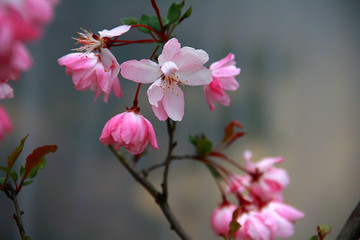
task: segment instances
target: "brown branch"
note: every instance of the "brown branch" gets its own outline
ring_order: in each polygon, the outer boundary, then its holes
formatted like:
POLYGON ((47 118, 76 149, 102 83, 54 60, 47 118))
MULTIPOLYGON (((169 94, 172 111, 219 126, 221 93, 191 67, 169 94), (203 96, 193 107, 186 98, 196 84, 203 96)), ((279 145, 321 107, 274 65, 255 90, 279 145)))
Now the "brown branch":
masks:
POLYGON ((351 240, 360 239, 360 200, 357 205, 348 219, 337 238, 335 239, 340 240, 351 240))
POLYGON ((21 239, 26 239, 30 240, 30 237, 26 236, 25 231, 23 224, 22 218, 23 212, 20 210, 19 205, 17 199, 17 192, 9 182, 6 182, 2 189, 1 189, 6 195, 13 203, 15 210, 15 214, 14 212, 13 219, 15 220, 21 239))
POLYGON ((126 159, 110 146, 110 149, 120 162, 136 181, 148 191, 162 211, 170 225, 170 229, 174 231, 182 240, 191 240, 190 236, 186 233, 172 212, 167 201, 167 198, 164 199, 164 195, 157 190, 149 180, 144 177, 137 171, 127 163, 126 159))

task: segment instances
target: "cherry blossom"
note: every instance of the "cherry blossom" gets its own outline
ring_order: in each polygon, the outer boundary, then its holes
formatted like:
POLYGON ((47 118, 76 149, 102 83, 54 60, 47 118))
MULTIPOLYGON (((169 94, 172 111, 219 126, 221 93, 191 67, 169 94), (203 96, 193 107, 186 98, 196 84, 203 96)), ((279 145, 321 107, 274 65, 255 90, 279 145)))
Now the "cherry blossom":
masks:
POLYGON ((122 94, 119 80, 117 76, 120 70, 119 65, 115 58, 108 49, 104 48, 99 54, 93 53, 70 53, 58 59, 59 64, 66 67, 66 74, 72 74, 72 79, 76 90, 83 91, 89 89, 95 93, 94 101, 96 101, 97 97, 103 93, 104 95, 103 99, 106 103, 112 90, 117 98, 122 96, 122 94))
POLYGON ((74 50, 83 51, 86 53, 70 53, 58 59, 59 64, 66 67, 66 72, 67 74, 71 73, 73 82, 76 90, 83 91, 89 89, 95 93, 94 102, 100 94, 104 94, 103 102, 107 102, 112 89, 116 97, 121 97, 122 95, 120 84, 118 77, 120 66, 116 59, 109 49, 108 43, 111 37, 116 37, 128 31, 132 27, 127 25, 122 25, 110 30, 99 31, 99 36, 86 30, 82 33, 78 33, 80 37, 76 39, 79 43, 84 45, 74 50))
POLYGON ((230 53, 227 56, 219 61, 212 63, 209 68, 211 70, 213 81, 209 84, 204 86, 204 91, 205 97, 211 111, 215 110, 215 103, 218 102, 223 105, 228 106, 230 105, 230 98, 225 91, 236 91, 239 85, 235 78, 240 72, 241 70, 235 66, 234 58, 235 58, 234 54, 230 53))
POLYGON ((149 143, 153 149, 158 149, 156 137, 152 124, 145 118, 140 114, 131 110, 126 112, 122 113, 115 116, 108 121, 104 127, 101 135, 99 140, 106 146, 112 144, 115 150, 119 150, 123 145, 129 153, 136 155, 142 153, 149 143))
POLYGON ((3 139, 5 134, 11 132, 12 130, 12 126, 10 118, 5 110, 1 105, 0 108, 0 140, 2 140, 3 139))
POLYGON ((10 85, 6 82, 0 82, 0 100, 2 99, 9 98, 13 98, 14 96, 13 90, 10 85))
POLYGON ((187 47, 182 47, 176 38, 172 38, 164 45, 162 53, 159 57, 157 63, 147 59, 143 59, 139 61, 135 60, 128 61, 121 64, 121 75, 125 78, 140 83, 153 83, 149 88, 147 92, 148 98, 154 112, 158 119, 163 121, 169 118, 175 121, 181 121, 184 114, 184 95, 179 85, 183 85, 196 86, 208 84, 212 81, 211 71, 203 66, 208 60, 208 55, 205 51, 187 47))
POLYGON ((226 204, 221 204, 219 207, 214 210, 212 214, 210 223, 212 228, 216 234, 220 236, 224 236, 228 237, 230 228, 229 225, 232 219, 233 214, 237 207, 236 205, 228 203, 224 203, 226 204))

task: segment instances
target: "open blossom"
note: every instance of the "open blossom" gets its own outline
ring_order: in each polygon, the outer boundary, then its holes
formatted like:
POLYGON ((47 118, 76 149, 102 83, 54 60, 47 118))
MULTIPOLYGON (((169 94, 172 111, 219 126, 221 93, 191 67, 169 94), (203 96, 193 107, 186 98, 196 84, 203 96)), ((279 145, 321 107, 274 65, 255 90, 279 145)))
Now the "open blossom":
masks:
POLYGON ((208 54, 202 50, 198 50, 188 47, 182 47, 176 38, 172 38, 164 45, 162 53, 158 59, 159 64, 147 59, 143 59, 139 61, 135 60, 128 61, 121 64, 121 75, 125 78, 140 83, 153 83, 149 88, 147 92, 148 98, 154 112, 158 119, 163 121, 169 118, 175 121, 181 121, 184 114, 184 95, 179 85, 185 85, 196 86, 208 84, 212 81, 211 71, 203 66, 208 60, 208 54))
POLYGON ((106 146, 112 144, 115 150, 119 150, 123 145, 129 153, 136 155, 142 153, 149 143, 153 149, 158 149, 156 137, 152 124, 146 119, 141 115, 135 112, 131 111, 126 112, 122 113, 115 116, 108 121, 104 127, 101 135, 99 140, 106 146))
POLYGON ((0 140, 2 140, 3 139, 5 134, 11 132, 12 130, 12 126, 10 118, 4 108, 0 106, 0 140))
POLYGON ((205 97, 211 111, 215 110, 215 103, 218 102, 223 105, 228 106, 230 105, 230 98, 225 91, 234 91, 240 86, 234 77, 240 74, 240 69, 235 66, 234 58, 235 58, 234 54, 230 53, 227 56, 219 61, 212 63, 209 68, 211 70, 213 81, 209 84, 204 86, 204 91, 205 97))
POLYGON ((84 33, 79 33, 78 43, 83 44, 83 45, 75 50, 86 52, 84 53, 70 53, 58 59, 59 64, 66 67, 66 74, 72 74, 72 79, 76 90, 83 91, 89 89, 95 93, 94 102, 100 94, 104 93, 104 102, 107 102, 112 90, 117 98, 122 96, 120 84, 118 77, 120 66, 116 59, 107 46, 107 41, 109 41, 111 37, 119 36, 129 30, 132 26, 122 25, 111 30, 107 30, 99 31, 99 36, 85 30, 84 33))

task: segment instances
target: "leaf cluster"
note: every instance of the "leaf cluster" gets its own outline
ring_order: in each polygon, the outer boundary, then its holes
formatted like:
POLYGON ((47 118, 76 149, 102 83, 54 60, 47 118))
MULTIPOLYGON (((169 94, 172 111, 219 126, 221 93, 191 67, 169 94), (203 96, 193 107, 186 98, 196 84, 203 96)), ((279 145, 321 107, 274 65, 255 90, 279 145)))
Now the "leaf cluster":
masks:
POLYGON ((38 169, 44 169, 46 162, 45 155, 52 152, 53 154, 57 149, 57 145, 45 145, 41 147, 34 149, 32 153, 28 155, 26 159, 25 164, 20 167, 19 172, 15 171, 12 171, 14 165, 21 153, 23 149, 24 144, 28 136, 27 134, 25 137, 21 139, 20 143, 8 157, 7 160, 7 167, 0 166, 0 170, 6 173, 5 177, 0 178, 0 189, 6 188, 7 183, 9 178, 12 179, 15 185, 17 194, 21 190, 22 186, 26 186, 31 184, 35 180, 31 180, 36 177, 38 169), (18 182, 20 175, 20 180, 18 184, 18 182))
MULTIPOLYGON (((176 2, 172 3, 168 10, 167 17, 161 17, 161 21, 165 32, 167 30, 171 33, 177 25, 178 25, 185 19, 191 16, 192 10, 192 5, 182 14, 182 10, 185 4, 185 0, 180 2, 176 2)), ((139 27, 138 29, 143 32, 149 34, 152 32, 149 28, 153 29, 158 33, 161 33, 162 29, 161 28, 161 24, 157 15, 151 16, 144 14, 139 18, 131 17, 127 17, 120 19, 121 23, 127 25, 134 25, 138 24, 148 26, 150 28, 139 27)))
POLYGON ((315 235, 310 238, 310 240, 323 240, 325 239, 327 235, 331 233, 331 226, 327 225, 319 225, 321 226, 317 226, 317 231, 318 235, 315 235))

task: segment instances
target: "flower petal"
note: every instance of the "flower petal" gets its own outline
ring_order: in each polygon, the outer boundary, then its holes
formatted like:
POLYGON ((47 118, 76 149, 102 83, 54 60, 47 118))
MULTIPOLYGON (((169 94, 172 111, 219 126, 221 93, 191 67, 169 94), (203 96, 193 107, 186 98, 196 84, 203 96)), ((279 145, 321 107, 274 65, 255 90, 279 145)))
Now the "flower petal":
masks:
POLYGON ((130 30, 131 26, 127 25, 121 25, 119 26, 114 28, 110 30, 105 29, 101 31, 98 32, 102 38, 105 37, 111 38, 117 36, 119 36, 125 33, 130 30))
POLYGON ((158 58, 159 65, 162 66, 164 63, 173 59, 175 55, 180 53, 180 49, 181 45, 180 44, 176 38, 172 38, 165 44, 163 48, 162 53, 158 58))
POLYGON ((210 84, 213 78, 212 79, 211 71, 203 66, 201 65, 196 65, 184 71, 180 70, 174 74, 178 76, 178 80, 182 82, 183 84, 193 86, 205 85, 210 84))
POLYGON ((166 112, 169 117, 170 118, 175 121, 181 121, 183 117, 184 113, 184 96, 182 90, 177 86, 172 87, 175 88, 172 90, 166 89, 162 100, 163 105, 166 112))
POLYGON ((121 75, 125 78, 139 83, 151 83, 155 81, 160 77, 162 73, 159 65, 152 61, 147 59, 143 59, 139 61, 135 60, 133 60, 127 61, 121 64, 120 67, 121 71, 121 75))
POLYGON ((147 92, 148 97, 149 101, 150 104, 156 107, 158 107, 159 100, 160 102, 164 95, 164 89, 162 85, 162 81, 163 80, 159 79, 153 83, 149 88, 147 92))

